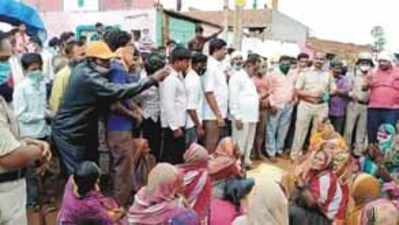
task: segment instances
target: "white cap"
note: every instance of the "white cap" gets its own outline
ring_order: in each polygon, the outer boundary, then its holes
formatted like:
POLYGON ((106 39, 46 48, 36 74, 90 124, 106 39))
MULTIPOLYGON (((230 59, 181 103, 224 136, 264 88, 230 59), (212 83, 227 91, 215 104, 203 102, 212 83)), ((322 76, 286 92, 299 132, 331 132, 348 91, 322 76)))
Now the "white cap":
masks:
POLYGON ((360 59, 367 60, 372 60, 372 55, 368 52, 362 52, 360 53, 359 53, 358 57, 359 61, 360 59))
POLYGON ((244 59, 244 57, 241 51, 234 51, 231 56, 231 60, 232 59, 240 57, 244 59))

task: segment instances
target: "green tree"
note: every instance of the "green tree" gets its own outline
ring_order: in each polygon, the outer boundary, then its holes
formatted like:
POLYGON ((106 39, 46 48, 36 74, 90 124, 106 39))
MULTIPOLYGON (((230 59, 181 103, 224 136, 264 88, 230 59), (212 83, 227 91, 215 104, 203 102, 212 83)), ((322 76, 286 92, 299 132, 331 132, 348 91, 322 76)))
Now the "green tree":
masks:
POLYGON ((373 47, 376 52, 381 52, 385 49, 386 41, 384 28, 381 26, 374 26, 371 31, 371 36, 372 36, 374 40, 373 41, 373 47))

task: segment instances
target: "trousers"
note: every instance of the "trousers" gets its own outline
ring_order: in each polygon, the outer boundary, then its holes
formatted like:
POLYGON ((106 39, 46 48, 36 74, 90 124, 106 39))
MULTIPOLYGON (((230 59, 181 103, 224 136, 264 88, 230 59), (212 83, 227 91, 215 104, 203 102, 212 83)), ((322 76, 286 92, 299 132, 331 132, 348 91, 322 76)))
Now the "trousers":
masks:
POLYGON ((170 128, 163 128, 163 141, 162 154, 161 161, 166 162, 167 162, 174 165, 184 163, 183 156, 184 155, 186 148, 184 127, 180 129, 184 132, 182 136, 177 138, 174 137, 173 132, 170 128))
POLYGON ((244 157, 244 161, 245 165, 251 165, 252 163, 250 157, 251 152, 252 150, 255 137, 256 127, 256 123, 246 122, 243 123, 243 128, 239 130, 237 128, 235 125, 235 121, 233 121, 232 126, 232 135, 234 140, 237 144, 239 148, 241 153, 244 157))
POLYGON ((399 111, 399 110, 393 109, 376 109, 370 108, 368 109, 367 118, 367 123, 368 139, 369 143, 377 143, 377 134, 378 130, 381 125, 386 123, 395 126, 398 119, 399 111))
POLYGON ((366 132, 367 118, 367 104, 360 104, 355 102, 351 102, 348 104, 347 111, 345 129, 344 135, 348 146, 356 152, 360 153, 365 148, 366 140, 366 136, 367 130, 366 132), (354 133, 356 133, 356 137, 354 137, 354 133), (354 144, 352 142, 354 138, 354 144))
POLYGON ((131 196, 133 189, 133 179, 132 181, 133 173, 134 145, 132 136, 129 131, 127 132, 109 132, 107 136, 107 140, 109 148, 111 153, 112 159, 112 164, 111 171, 113 182, 113 195, 116 201, 122 206, 126 205, 129 201, 129 197, 131 196))
POLYGON ((274 114, 269 113, 268 116, 267 132, 266 133, 267 137, 266 148, 268 155, 274 157, 276 153, 281 154, 283 153, 285 142, 287 136, 291 121, 292 116, 293 106, 288 104, 282 109, 280 109, 274 114))
POLYGON ((205 120, 203 123, 203 124, 205 131, 205 135, 203 141, 203 143, 206 149, 208 150, 209 154, 211 154, 215 151, 219 141, 220 141, 222 133, 222 130, 218 125, 216 120, 205 120))
POLYGON ((27 196, 26 187, 26 183, 25 179, 20 179, 15 181, 9 182, 0 183, 0 225, 27 225, 26 202, 27 196))
POLYGON ((295 159, 303 153, 303 149, 306 138, 310 127, 313 123, 312 130, 315 129, 315 124, 317 119, 324 118, 328 117, 328 105, 324 103, 325 104, 314 104, 301 101, 298 106, 297 112, 297 116, 296 120, 294 140, 291 153, 291 159, 295 159))

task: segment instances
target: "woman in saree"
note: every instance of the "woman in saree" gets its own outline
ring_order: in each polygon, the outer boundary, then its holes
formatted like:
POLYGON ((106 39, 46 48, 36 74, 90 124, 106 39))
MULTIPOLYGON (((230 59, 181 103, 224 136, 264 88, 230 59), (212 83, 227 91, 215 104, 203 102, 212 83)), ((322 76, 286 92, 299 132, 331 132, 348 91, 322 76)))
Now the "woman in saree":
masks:
POLYGON ((160 163, 152 169, 149 175, 147 185, 139 190, 135 197, 135 201, 128 211, 128 219, 129 225, 199 225, 200 223, 199 219, 196 213, 189 208, 184 199, 180 195, 181 190, 182 192, 183 180, 180 174, 175 166, 167 163, 160 163))
POLYGON ((214 153, 210 157, 208 169, 213 183, 213 197, 221 199, 224 195, 223 194, 226 180, 242 176, 242 172, 239 149, 231 137, 226 137, 220 141, 214 153))
POLYGON ((317 225, 343 224, 344 218, 349 196, 349 192, 347 186, 341 185, 338 178, 332 170, 332 156, 322 149, 312 156, 311 166, 304 179, 298 179, 298 195, 290 209, 290 224, 317 225))
POLYGON ((352 190, 352 198, 355 206, 348 210, 347 220, 347 225, 397 225, 399 221, 399 211, 389 199, 381 198, 381 186, 379 181, 374 177, 368 174, 363 173, 358 175, 355 179, 351 188, 352 190))
POLYGON ((380 126, 377 135, 378 146, 373 145, 369 146, 365 156, 360 159, 360 162, 362 171, 380 178, 385 182, 390 182, 399 179, 399 147, 395 143, 399 144, 399 138, 395 137, 396 133, 395 127, 390 124, 384 124, 380 126))
POLYGON ((201 224, 205 224, 208 219, 209 214, 209 210, 212 194, 212 182, 208 170, 208 165, 209 155, 207 150, 203 146, 193 143, 186 151, 183 157, 185 162, 183 165, 178 166, 179 171, 183 174, 183 181, 184 189, 183 193, 188 203, 192 208, 198 215, 201 221, 201 224))
POLYGON ((88 224, 111 225, 121 225, 126 224, 126 219, 124 219, 124 210, 118 206, 116 202, 112 199, 104 197, 99 188, 99 180, 101 172, 99 167, 93 162, 89 161, 85 161, 79 165, 72 176, 70 177, 66 186, 62 204, 57 219, 57 225, 77 225, 88 224))

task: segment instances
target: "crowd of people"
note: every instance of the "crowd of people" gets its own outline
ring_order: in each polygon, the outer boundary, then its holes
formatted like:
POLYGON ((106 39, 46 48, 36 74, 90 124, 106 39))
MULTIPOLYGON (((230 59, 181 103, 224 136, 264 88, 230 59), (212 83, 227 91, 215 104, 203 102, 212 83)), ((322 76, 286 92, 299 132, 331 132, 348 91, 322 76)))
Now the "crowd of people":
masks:
MULTIPOLYGON (((272 60, 254 52, 243 53, 228 46, 224 40, 217 37, 220 32, 206 38, 201 27, 196 27, 196 35, 186 46, 171 40, 163 47, 156 47, 146 29, 143 37, 98 23, 92 40, 76 39, 74 32, 65 32, 58 38, 51 39, 46 48, 38 37, 28 37, 24 24, 0 36, 0 225, 27 225, 26 209, 37 210, 40 206, 40 195, 48 192, 41 187, 49 177, 44 175, 59 163, 60 171, 55 180, 63 180, 65 185, 56 225, 87 225, 91 224, 114 225, 205 225, 320 225, 399 225, 399 134, 396 126, 399 118, 399 55, 383 52, 376 57, 366 52, 359 55, 355 65, 348 65, 341 59, 318 52, 313 55, 302 53, 295 57, 282 54, 278 60, 272 60), (290 160, 295 167, 276 181, 267 176, 254 179, 247 177, 247 171, 254 169, 261 161, 273 163, 290 160), (110 160, 109 176, 112 186, 110 193, 104 193, 101 179, 104 175, 99 163, 100 145, 105 143, 110 160)), ((44 189, 53 189, 56 185, 51 182, 44 189)))

